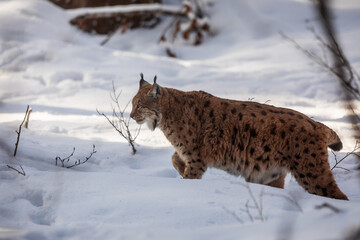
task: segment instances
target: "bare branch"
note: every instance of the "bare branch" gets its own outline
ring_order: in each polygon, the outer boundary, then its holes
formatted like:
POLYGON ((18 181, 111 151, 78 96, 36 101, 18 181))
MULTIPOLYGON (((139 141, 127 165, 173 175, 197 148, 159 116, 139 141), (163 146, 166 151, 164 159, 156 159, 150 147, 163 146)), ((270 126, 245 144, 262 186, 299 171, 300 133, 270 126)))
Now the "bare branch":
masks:
POLYGON ((93 143, 93 149, 89 156, 84 159, 86 160, 82 161, 79 159, 76 161, 75 162, 73 165, 67 166, 67 168, 72 168, 72 167, 86 163, 93 155, 94 154, 98 152, 95 150, 95 146, 93 143))
POLYGON ((244 212, 245 212, 248 216, 251 222, 255 221, 254 220, 251 214, 249 205, 249 201, 248 199, 245 205, 245 209, 239 209, 244 212))
POLYGON ((267 100, 263 103, 265 104, 269 104, 267 103, 271 102, 271 100, 267 100))
POLYGON ((20 174, 24 176, 26 176, 26 174, 24 170, 21 165, 19 166, 21 169, 21 171, 9 165, 7 165, 8 168, 13 170, 17 172, 19 174, 20 174))
POLYGON ((133 131, 130 130, 130 124, 131 118, 129 117, 125 117, 125 112, 130 103, 130 101, 126 104, 124 108, 121 107, 120 100, 120 96, 122 92, 117 93, 116 88, 114 82, 112 82, 112 92, 110 92, 110 97, 112 101, 112 119, 111 119, 104 113, 103 113, 96 109, 97 113, 102 116, 106 118, 106 119, 113 128, 118 132, 120 136, 126 140, 128 142, 132 149, 132 153, 136 155, 135 141, 139 134, 141 129, 141 126, 133 131))
POLYGON ((16 131, 17 135, 17 140, 15 144, 15 148, 13 156, 16 157, 18 146, 20 138, 21 132, 22 127, 27 117, 29 110, 29 106, 28 104, 24 118, 21 124, 20 125, 18 130, 16 131))
POLYGON ((333 154, 335 158, 335 164, 331 169, 331 171, 336 168, 339 168, 347 171, 351 171, 350 170, 339 166, 338 165, 349 156, 354 154, 354 155, 358 156, 357 153, 357 152, 360 148, 360 141, 356 141, 356 143, 352 151, 347 153, 346 154, 344 157, 339 160, 337 159, 337 155, 332 151, 331 151, 333 154))
POLYGON ((66 165, 73 156, 75 151, 75 147, 74 147, 72 152, 68 157, 64 158, 63 159, 58 156, 55 158, 55 165, 57 166, 58 161, 60 161, 62 165, 60 166, 66 168, 70 168, 86 163, 97 151, 95 150, 95 146, 93 143, 93 147, 92 151, 88 157, 86 157, 84 161, 79 160, 81 159, 76 160, 74 164, 67 166, 66 165))
POLYGON ((127 139, 126 137, 121 130, 119 130, 117 126, 116 126, 114 121, 112 121, 103 113, 101 113, 97 110, 96 110, 98 114, 104 116, 110 124, 123 138, 127 139))
POLYGON ((344 72, 339 71, 339 66, 331 66, 328 62, 327 57, 321 57, 314 52, 303 47, 294 40, 282 32, 278 32, 283 38, 291 42, 296 48, 304 53, 308 57, 315 62, 320 66, 327 70, 335 76, 340 79, 343 86, 355 98, 360 99, 360 90, 359 85, 360 79, 355 71, 351 65, 345 57, 342 51, 336 42, 336 47, 335 47, 325 42, 321 36, 320 37, 312 26, 311 28, 307 28, 314 34, 315 40, 319 41, 321 49, 327 49, 331 52, 333 56, 340 59, 338 65, 340 64, 345 66, 347 74, 350 76, 347 78, 344 77, 344 72))
MULTIPOLYGON (((253 217, 251 209, 253 209, 257 211, 259 218, 262 222, 265 220, 263 216, 263 203, 264 189, 262 188, 260 193, 259 196, 259 200, 256 200, 249 185, 250 184, 245 184, 237 182, 232 182, 240 185, 244 187, 248 190, 250 197, 254 206, 249 205, 250 200, 248 199, 245 204, 245 208, 242 208, 239 210, 247 214, 251 222, 254 222, 255 217, 253 217)), ((231 211, 224 207, 222 208, 228 213, 232 215, 238 222, 243 223, 243 221, 235 212, 231 211)))
POLYGON ((256 200, 253 194, 249 185, 247 185, 247 188, 250 196, 252 200, 255 205, 255 207, 258 212, 260 219, 263 223, 264 220, 263 213, 263 205, 262 203, 264 190, 262 187, 262 189, 259 196, 259 202, 256 200))
POLYGON ((32 109, 30 108, 27 115, 25 123, 25 128, 28 128, 30 115, 32 111, 32 109))
POLYGON ((72 153, 67 157, 63 159, 59 158, 61 157, 56 157, 55 161, 55 165, 57 166, 57 162, 60 161, 62 165, 62 167, 65 167, 65 161, 68 162, 69 162, 70 159, 73 155, 75 151, 75 147, 74 146, 72 153))
MULTIPOLYGON (((30 109, 28 104, 25 114, 25 115, 23 120, 19 126, 18 130, 14 131, 17 133, 17 139, 15 145, 14 153, 13 156, 16 157, 17 152, 20 138, 22 127, 24 123, 26 128, 28 127, 29 117, 32 110, 31 107, 30 109)), ((9 165, 7 165, 8 168, 13 170, 17 172, 17 173, 22 175, 25 176, 26 174, 22 166, 20 164, 19 166, 21 170, 18 169, 9 165)))
POLYGON ((251 221, 253 221, 253 217, 251 213, 250 209, 255 209, 257 212, 260 220, 264 223, 265 219, 263 215, 263 203, 264 189, 262 188, 260 193, 259 196, 259 200, 256 200, 255 196, 254 196, 252 191, 248 183, 246 184, 244 184, 240 182, 232 182, 238 184, 244 187, 248 190, 250 197, 254 206, 250 206, 249 204, 249 200, 247 201, 245 205, 245 209, 242 209, 240 210, 246 213, 247 213, 251 221))

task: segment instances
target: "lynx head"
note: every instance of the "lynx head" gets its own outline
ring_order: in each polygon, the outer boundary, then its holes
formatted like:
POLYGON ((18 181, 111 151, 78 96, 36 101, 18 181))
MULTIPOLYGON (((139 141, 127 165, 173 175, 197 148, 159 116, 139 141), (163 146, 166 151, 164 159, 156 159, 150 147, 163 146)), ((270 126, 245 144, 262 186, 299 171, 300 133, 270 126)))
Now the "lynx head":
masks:
POLYGON ((133 119, 139 124, 147 123, 148 127, 153 130, 157 127, 161 119, 161 113, 160 109, 159 98, 161 95, 161 88, 156 82, 156 76, 154 77, 154 81, 153 85, 144 80, 142 72, 140 75, 141 76, 138 93, 135 96, 132 101, 132 110, 130 116, 133 119))

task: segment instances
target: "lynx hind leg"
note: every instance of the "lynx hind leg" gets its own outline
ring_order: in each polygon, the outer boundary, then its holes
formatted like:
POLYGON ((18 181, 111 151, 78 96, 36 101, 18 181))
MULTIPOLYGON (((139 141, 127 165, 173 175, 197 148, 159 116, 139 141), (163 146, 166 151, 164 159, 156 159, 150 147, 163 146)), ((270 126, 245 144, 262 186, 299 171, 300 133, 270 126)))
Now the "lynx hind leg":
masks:
POLYGON ((300 158, 297 154, 291 162, 290 166, 290 170, 292 174, 300 185, 310 193, 318 195, 337 199, 348 200, 347 196, 339 189, 336 183, 328 162, 328 158, 327 149, 318 154, 316 153, 312 153, 306 148, 304 152, 305 154, 300 158))
POLYGON ((273 181, 267 184, 269 186, 279 188, 284 188, 284 186, 286 174, 284 174, 284 175, 273 181))
POLYGON ((180 158, 177 152, 175 152, 172 157, 172 163, 174 167, 179 173, 182 177, 184 177, 185 165, 184 161, 180 158))

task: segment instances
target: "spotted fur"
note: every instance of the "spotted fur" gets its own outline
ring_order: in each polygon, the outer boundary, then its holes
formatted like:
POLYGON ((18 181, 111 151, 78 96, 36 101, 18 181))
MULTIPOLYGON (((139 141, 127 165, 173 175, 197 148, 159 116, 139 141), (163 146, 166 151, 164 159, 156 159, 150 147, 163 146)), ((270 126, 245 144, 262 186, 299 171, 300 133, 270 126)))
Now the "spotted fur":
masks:
POLYGON ((291 172, 299 184, 310 193, 328 197, 347 200, 346 196, 338 187, 329 166, 327 146, 336 151, 342 149, 342 144, 338 136, 334 131, 322 124, 311 119, 305 115, 293 110, 252 102, 237 101, 219 98, 202 91, 185 92, 170 88, 160 87, 156 82, 151 85, 141 77, 139 90, 132 102, 133 106, 131 117, 140 124, 147 122, 150 129, 160 128, 175 149, 172 159, 173 165, 183 178, 200 179, 208 167, 212 167, 222 169, 235 176, 242 176, 249 182, 258 183, 281 188, 284 188, 284 179, 287 172, 291 172))

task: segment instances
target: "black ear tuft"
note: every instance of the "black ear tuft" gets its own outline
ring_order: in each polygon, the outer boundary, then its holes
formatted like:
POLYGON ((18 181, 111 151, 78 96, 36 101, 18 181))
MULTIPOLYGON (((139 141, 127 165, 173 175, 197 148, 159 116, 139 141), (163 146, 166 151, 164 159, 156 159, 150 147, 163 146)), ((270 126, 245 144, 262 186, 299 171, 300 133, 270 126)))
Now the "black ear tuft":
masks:
POLYGON ((161 94, 161 90, 159 85, 155 82, 152 86, 152 88, 149 93, 152 97, 157 98, 157 96, 161 94))
POLYGON ((160 89, 159 85, 156 84, 156 95, 160 95, 160 89))
POLYGON ((157 77, 155 74, 154 81, 154 85, 156 83, 157 77))
POLYGON ((146 86, 149 85, 150 85, 146 80, 145 82, 144 77, 143 73, 140 73, 141 78, 140 81, 139 85, 139 89, 141 89, 146 86))

